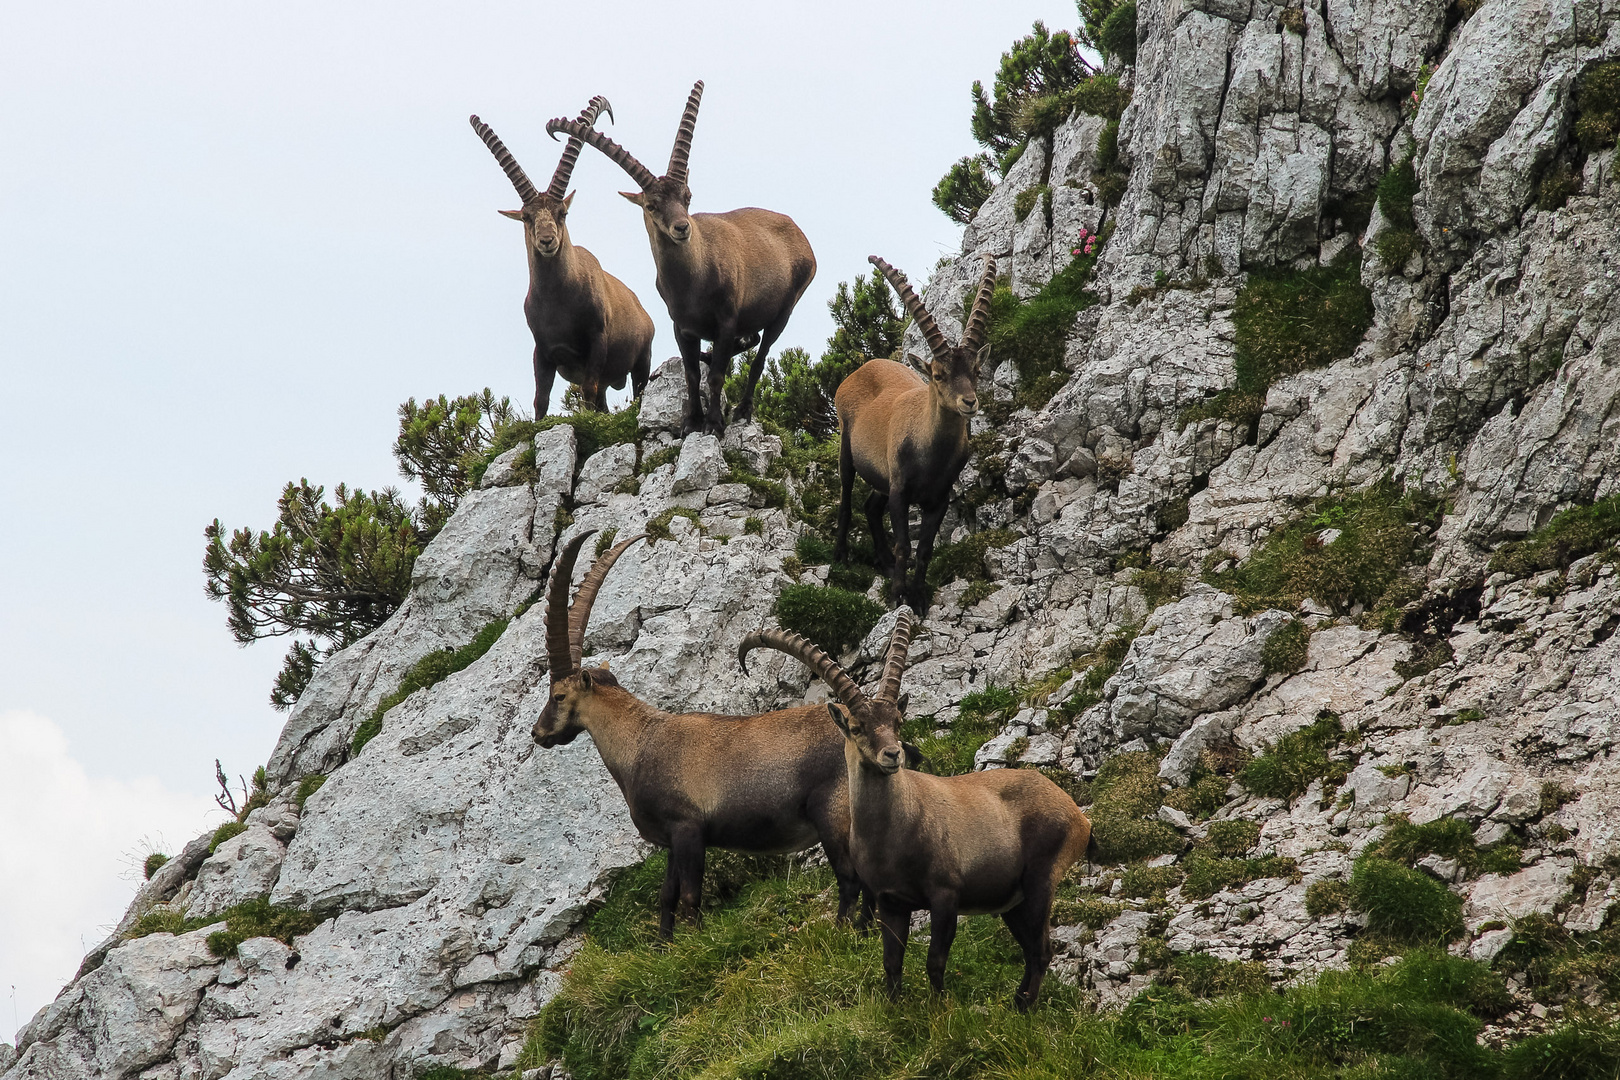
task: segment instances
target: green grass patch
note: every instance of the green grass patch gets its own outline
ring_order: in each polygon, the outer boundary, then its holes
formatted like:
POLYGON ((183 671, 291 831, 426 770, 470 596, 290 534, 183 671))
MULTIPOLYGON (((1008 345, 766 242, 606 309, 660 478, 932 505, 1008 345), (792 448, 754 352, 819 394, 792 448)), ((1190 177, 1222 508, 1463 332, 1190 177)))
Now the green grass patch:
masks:
POLYGON ((1258 842, 1262 828, 1257 822, 1241 820, 1228 820, 1210 823, 1207 834, 1207 840, 1210 848, 1221 855, 1229 857, 1241 855, 1251 850, 1258 842))
POLYGON ((1378 237, 1377 246, 1380 258, 1392 273, 1399 273, 1409 259, 1422 246, 1413 215, 1413 202, 1418 186, 1412 155, 1408 155, 1386 172, 1377 186, 1377 203, 1389 227, 1378 237))
MULTIPOLYGON (((632 401, 623 409, 607 413, 588 411, 544 417, 538 421, 520 420, 498 426, 482 460, 472 465, 469 471, 472 486, 476 487, 490 464, 502 454, 521 443, 533 440, 540 433, 563 424, 575 429, 578 460, 582 462, 596 452, 608 446, 636 442, 639 401, 632 401)), ((525 458, 519 457, 516 472, 520 479, 531 480, 536 476, 532 447, 525 458)))
POLYGON ((676 443, 643 456, 637 470, 639 475, 648 475, 664 465, 673 465, 678 461, 682 444, 676 443))
POLYGON ((988 340, 990 351, 987 369, 1011 358, 1021 378, 1013 406, 1039 409, 1068 381, 1069 373, 1063 363, 1067 340, 1080 312, 1098 301, 1088 289, 1092 271, 1104 245, 1099 244, 1091 255, 1076 256, 1035 295, 1023 301, 1012 292, 1009 279, 998 281, 991 301, 988 340))
MULTIPOLYGON (((908 949, 903 997, 891 1005, 881 993, 881 941, 833 925, 834 883, 825 867, 754 880, 709 914, 702 929, 683 927, 668 947, 652 940, 661 863, 615 883, 516 1065, 521 1070, 559 1059, 576 1080, 640 1080, 699 1077, 709 1080, 856 1080, 870 1077, 1023 1080, 1072 1080, 1079 1077, 1282 1080, 1498 1076, 1510 1057, 1477 1043, 1482 1018, 1496 1015, 1505 998, 1500 978, 1482 965, 1432 952, 1415 952, 1389 968, 1326 973, 1314 983, 1273 991, 1262 964, 1225 963, 1206 955, 1171 956, 1158 938, 1142 942, 1144 954, 1164 968, 1159 980, 1120 1012, 1094 1011, 1080 991, 1049 977, 1038 1009, 1020 1016, 1008 1004, 1021 971, 1018 950, 997 919, 982 917, 965 920, 951 952, 945 996, 927 993, 921 942, 908 949)), ((1538 1044, 1542 1059, 1566 1063, 1605 1049, 1605 1030, 1577 1030, 1555 1058, 1538 1044)), ((1118 913, 1117 905, 1092 904, 1097 929, 1118 913)))
POLYGON ((220 845, 248 830, 244 822, 234 821, 223 824, 216 829, 209 846, 209 851, 212 855, 220 845))
POLYGON ((1382 608, 1406 597, 1406 567, 1426 560, 1429 550, 1424 529, 1439 520, 1440 503, 1386 478, 1366 488, 1318 500, 1300 516, 1270 534, 1244 562, 1223 572, 1205 571, 1203 580, 1237 597, 1239 610, 1247 613, 1273 607, 1293 611, 1307 597, 1342 613, 1359 603, 1375 617, 1382 608), (1326 544, 1321 536, 1330 528, 1339 534, 1326 544))
POLYGON ((1310 631, 1303 623, 1296 619, 1275 630, 1262 647, 1261 660, 1265 674, 1291 674, 1303 668, 1307 659, 1310 631))
POLYGON ((328 777, 323 774, 312 774, 301 778, 295 794, 295 802, 298 808, 302 812, 308 799, 324 785, 328 777))
POLYGON ((681 507, 669 507, 648 521, 645 530, 648 536, 648 543, 653 544, 661 540, 673 540, 674 535, 670 525, 676 517, 683 518, 691 522, 696 530, 702 531, 703 527, 700 516, 697 511, 681 507))
POLYGON ((469 643, 454 649, 447 647, 431 653, 417 661, 405 674, 396 690, 382 699, 370 715, 356 730, 351 741, 351 756, 357 756, 366 744, 380 732, 385 714, 416 691, 427 688, 466 668, 483 656, 503 634, 510 620, 498 618, 485 625, 469 643))
POLYGON ((1611 547, 1620 541, 1620 495, 1612 495, 1586 506, 1574 507, 1558 513, 1544 526, 1525 539, 1505 544, 1494 553, 1489 564, 1489 571, 1507 573, 1510 577, 1519 578, 1549 570, 1566 571, 1571 563, 1585 556, 1611 547))
POLYGON ((1219 857, 1206 850, 1196 849, 1182 862, 1187 876, 1182 886, 1182 897, 1197 900, 1207 899, 1219 891, 1235 889, 1252 881, 1267 878, 1288 878, 1297 880, 1299 872, 1295 859, 1273 855, 1251 859, 1219 857))
POLYGON ((860 593, 832 586, 801 584, 788 585, 779 596, 772 611, 780 627, 804 636, 835 658, 857 646, 883 616, 884 608, 860 593))
POLYGON ((1356 860, 1349 884, 1350 905, 1367 916, 1367 932, 1375 938, 1408 946, 1444 944, 1462 935, 1462 899, 1430 876, 1369 852, 1356 860))
POLYGON ((175 934, 187 933, 224 921, 228 929, 208 935, 207 944, 212 955, 223 958, 231 956, 243 941, 256 937, 273 937, 292 947, 294 937, 312 932, 323 920, 311 912, 283 905, 272 905, 267 897, 260 897, 234 906, 219 914, 208 918, 188 919, 179 913, 165 910, 150 912, 137 921, 125 938, 132 939, 160 932, 175 934))
POLYGON ((1008 546, 1019 539, 1018 534, 1006 527, 973 533, 959 542, 938 545, 930 560, 926 576, 928 583, 938 587, 959 579, 971 581, 987 581, 991 579, 991 570, 986 559, 990 550, 1008 546))
POLYGON ((1344 910, 1350 905, 1350 890, 1347 882, 1335 880, 1320 880, 1307 887, 1305 899, 1307 914, 1313 919, 1320 919, 1344 910))
POLYGON ((721 479, 724 483, 742 483, 763 499, 765 506, 773 508, 786 508, 788 496, 786 486, 781 482, 764 478, 753 471, 746 456, 739 451, 727 450, 724 454, 729 469, 721 479))
POLYGON ((1266 752, 1250 760, 1240 773, 1239 780, 1250 791, 1260 796, 1291 801, 1303 794, 1314 780, 1323 780, 1325 789, 1343 782, 1352 764, 1332 758, 1331 753, 1344 738, 1345 732, 1337 716, 1328 713, 1309 726, 1283 736, 1266 752))
POLYGON ((1615 145, 1620 134, 1620 59, 1590 65, 1577 79, 1575 90, 1576 117, 1573 130, 1579 144, 1588 154, 1615 145))
POLYGON ((959 701, 957 716, 941 736, 936 736, 933 717, 913 718, 902 723, 901 737, 917 745, 925 759, 925 769, 937 775, 958 775, 972 771, 976 754, 980 747, 997 733, 1020 707, 1022 695, 1017 689, 990 684, 984 690, 968 693, 959 701))
POLYGON ((1443 818, 1420 825, 1413 825, 1406 815, 1395 814, 1385 818, 1386 831, 1376 850, 1377 855, 1411 866, 1426 856, 1433 855, 1459 863, 1469 873, 1513 873, 1522 867, 1520 846, 1511 841, 1503 841, 1484 847, 1477 845, 1467 821, 1459 818, 1443 818))
POLYGON ((1134 862, 1161 855, 1179 853, 1185 846, 1184 840, 1174 827, 1156 818, 1158 809, 1163 803, 1158 774, 1158 758, 1150 752, 1131 752, 1117 755, 1103 763, 1091 786, 1092 802, 1089 810, 1094 846, 1093 860, 1104 865, 1134 862))
POLYGON ((150 880, 157 871, 170 860, 170 855, 155 851, 148 854, 143 861, 143 875, 145 880, 150 880))
POLYGON ((1325 366, 1352 353, 1371 324, 1373 315, 1370 291, 1360 283, 1360 251, 1354 245, 1329 267, 1313 267, 1302 271, 1282 270, 1254 271, 1238 295, 1234 311, 1236 388, 1244 394, 1262 395, 1276 379, 1307 369, 1325 366))

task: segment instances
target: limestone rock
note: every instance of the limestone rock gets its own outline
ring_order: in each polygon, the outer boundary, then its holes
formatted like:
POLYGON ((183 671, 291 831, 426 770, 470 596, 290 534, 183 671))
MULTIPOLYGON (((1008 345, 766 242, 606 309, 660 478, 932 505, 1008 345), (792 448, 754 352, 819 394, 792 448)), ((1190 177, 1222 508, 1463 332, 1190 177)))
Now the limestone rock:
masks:
POLYGON ((243 832, 219 845, 215 852, 199 868, 187 912, 189 918, 207 918, 218 916, 231 906, 268 894, 279 879, 286 846, 263 824, 253 823, 243 832))
POLYGON ((687 396, 683 360, 679 357, 671 357, 652 371, 640 401, 638 424, 643 431, 679 435, 684 424, 687 396))
POLYGON ((681 452, 675 466, 671 494, 678 495, 689 492, 706 491, 718 482, 725 465, 719 439, 712 435, 695 432, 685 438, 681 445, 681 452))

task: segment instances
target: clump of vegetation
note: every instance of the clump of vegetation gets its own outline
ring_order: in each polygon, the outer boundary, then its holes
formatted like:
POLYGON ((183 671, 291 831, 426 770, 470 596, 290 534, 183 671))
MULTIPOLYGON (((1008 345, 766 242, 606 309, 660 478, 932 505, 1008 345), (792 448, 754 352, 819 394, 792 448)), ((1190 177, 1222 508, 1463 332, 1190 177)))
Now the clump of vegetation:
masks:
POLYGON ((1303 623, 1296 619, 1277 629, 1266 641, 1262 648, 1261 659, 1265 674, 1290 674, 1303 668, 1307 658, 1310 631, 1303 623))
POLYGON ((1237 888, 1251 881, 1267 878, 1290 878, 1298 880, 1298 869, 1295 859, 1273 855, 1251 859, 1218 857, 1206 849, 1196 849, 1182 862, 1186 872, 1186 879, 1182 886, 1182 897, 1198 900, 1206 899, 1221 891, 1237 888))
POLYGON ((1620 495, 1612 495, 1586 506, 1573 507, 1561 512, 1525 539, 1505 544, 1494 553, 1489 564, 1490 572, 1503 572, 1516 579, 1549 570, 1566 571, 1573 562, 1585 556, 1611 547, 1620 541, 1620 495))
POLYGON ((366 744, 380 732, 385 714, 416 691, 430 687, 469 666, 486 654, 504 632, 509 621, 503 618, 487 623, 469 643, 454 649, 447 647, 430 653, 419 660, 406 672, 396 690, 381 699, 370 716, 358 726, 351 740, 350 756, 357 756, 366 744))
POLYGON ((1377 187, 1377 203, 1388 226, 1378 237, 1377 246, 1380 258, 1391 273, 1400 273, 1412 254, 1418 250, 1421 244, 1413 212, 1413 201, 1418 188, 1413 155, 1409 154, 1384 174, 1377 187))
POLYGON ((925 769, 938 775, 958 775, 972 771, 978 749, 998 732, 1019 708, 1023 696, 1017 689, 989 684, 985 689, 967 694, 958 702, 958 714, 943 735, 936 735, 932 717, 908 719, 902 726, 901 737, 916 744, 925 758, 925 769))
POLYGON ((803 635, 832 656, 838 657, 856 646, 877 623, 884 613, 883 608, 862 594, 833 586, 794 584, 783 589, 774 606, 773 613, 779 625, 789 631, 803 635))
POLYGON ((1344 910, 1350 905, 1350 891, 1348 883, 1335 880, 1320 880, 1307 887, 1305 899, 1307 914, 1313 919, 1320 919, 1344 910))
POLYGON ((1244 854, 1253 848, 1259 839, 1261 828, 1257 822, 1241 820, 1229 820, 1211 823, 1208 830, 1207 837, 1208 846, 1221 855, 1230 857, 1244 854))
POLYGON ((1178 432, 1193 424, 1207 419, 1226 420, 1254 432, 1263 412, 1264 392, 1250 393, 1234 388, 1228 388, 1201 402, 1183 409, 1178 415, 1176 423, 1178 432))
MULTIPOLYGON (((882 998, 881 942, 832 925, 835 885, 825 867, 753 880, 709 913, 702 928, 682 928, 668 947, 654 940, 661 857, 621 877, 596 915, 555 999, 545 1008, 516 1064, 521 1071, 556 1059, 578 1080, 636 1077, 732 1077, 989 1076, 1044 1080, 1083 1076, 1242 1077, 1420 1076, 1523 1076, 1520 1050, 1497 1051, 1477 1042, 1482 1018, 1498 1015, 1506 999, 1500 979, 1482 965, 1430 951, 1415 952, 1388 968, 1324 973, 1317 982, 1273 991, 1262 965, 1224 963, 1205 955, 1170 956, 1160 937, 1142 943, 1164 974, 1121 1012, 1093 1011, 1077 988, 1048 978, 1040 1007, 1022 1016, 1007 1001, 1021 971, 1018 949, 996 920, 976 917, 963 923, 953 947, 944 998, 926 993, 923 948, 908 949, 905 996, 892 1005, 882 998)), ((1612 1045, 1610 1029, 1577 1030, 1559 1062, 1612 1045)), ((1094 930, 1118 914, 1117 905, 1087 900, 1094 930)))
POLYGON ((1266 752, 1252 759, 1243 769, 1239 778, 1243 785, 1257 795, 1291 801, 1303 794, 1313 781, 1322 780, 1324 789, 1342 784, 1352 764, 1333 758, 1330 753, 1342 741, 1345 733, 1339 718, 1328 712, 1311 725, 1283 736, 1266 752))
POLYGON ((1349 884, 1351 906, 1367 915, 1367 933, 1377 940, 1407 946, 1444 944, 1462 935, 1461 898, 1430 876, 1390 860, 1369 853, 1357 858, 1349 884))
POLYGON ((1247 612, 1269 608, 1294 609, 1307 597, 1340 612, 1359 604, 1372 610, 1406 585, 1403 569, 1427 555, 1426 529, 1439 518, 1440 504, 1385 477, 1368 488, 1319 500, 1298 518, 1272 533, 1245 562, 1222 573, 1206 572, 1203 580, 1237 596, 1240 609, 1247 612), (1330 542, 1324 542, 1323 532, 1337 530, 1330 542))
POLYGON ((637 468, 638 475, 648 475, 666 465, 673 465, 678 461, 682 444, 677 443, 648 454, 644 454, 637 468))
POLYGON ((209 845, 210 854, 216 852, 219 846, 231 839, 241 834, 247 830, 247 825, 243 822, 228 822, 219 826, 215 831, 209 845))
POLYGON ((1158 758, 1150 752, 1131 752, 1118 755, 1104 762, 1092 784, 1092 802, 1089 812, 1095 849, 1093 860, 1104 865, 1133 862, 1161 855, 1179 853, 1186 844, 1180 834, 1169 824, 1157 819, 1157 812, 1163 802, 1158 775, 1158 758))
POLYGON ((498 426, 487 450, 481 467, 475 467, 472 472, 475 478, 480 478, 486 467, 504 452, 521 443, 531 441, 539 434, 556 427, 566 425, 574 428, 578 460, 582 462, 602 449, 614 445, 635 443, 638 433, 639 401, 632 401, 617 411, 601 412, 579 406, 574 412, 549 415, 537 421, 521 419, 498 426))
POLYGON ((1100 246, 1090 254, 1078 254, 1034 295, 1026 300, 1014 295, 1008 278, 998 281, 992 298, 987 339, 990 350, 990 367, 1010 358, 1021 376, 1013 403, 1015 407, 1040 408, 1068 381, 1069 373, 1063 362, 1068 337, 1080 312, 1098 301, 1088 289, 1091 273, 1100 254, 1100 246))
POLYGON ((323 921, 311 912, 284 905, 272 905, 266 895, 233 906, 220 914, 206 918, 188 919, 180 913, 163 908, 149 912, 136 922, 125 938, 132 939, 159 933, 184 934, 225 921, 227 929, 208 935, 207 944, 212 955, 222 958, 232 956, 242 942, 255 937, 273 937, 291 947, 294 937, 309 933, 323 921))
POLYGON ((1085 675, 1077 689, 1069 699, 1059 704, 1059 712, 1071 719, 1101 700, 1101 691, 1108 678, 1117 672, 1128 653, 1131 642, 1138 636, 1138 627, 1128 625, 1101 642, 1094 651, 1077 659, 1072 666, 1074 670, 1085 670, 1085 675))
POLYGON ((1477 845, 1467 821, 1459 818, 1442 818, 1420 825, 1414 825, 1406 815, 1396 814, 1385 818, 1386 833, 1375 850, 1379 856, 1411 866, 1430 854, 1454 861, 1470 873, 1513 873, 1521 867, 1521 849, 1515 842, 1503 841, 1484 847, 1477 845))
POLYGON ((784 484, 761 477, 753 471, 744 455, 737 451, 726 451, 725 458, 728 464, 728 471, 720 480, 725 483, 740 483, 749 487, 751 491, 760 496, 767 507, 778 508, 785 507, 787 502, 787 490, 784 484))
POLYGON ((1186 575, 1183 571, 1158 567, 1148 567, 1139 570, 1130 582, 1141 591, 1150 611, 1155 609, 1165 603, 1182 596, 1185 586, 1186 575))
POLYGON ((419 407, 413 396, 398 408, 399 428, 393 452, 402 477, 421 482, 425 498, 417 514, 425 531, 435 535, 454 510, 461 497, 476 485, 491 459, 487 453, 500 429, 523 418, 506 397, 497 399, 488 387, 480 393, 449 399, 444 395, 426 398, 419 407))
POLYGON ((1136 62, 1137 32, 1137 11, 1135 3, 1129 0, 1113 8, 1101 23, 1096 38, 1096 43, 1105 55, 1119 57, 1126 66, 1134 66, 1136 62))
POLYGON ((324 784, 328 778, 325 774, 312 774, 302 778, 296 790, 294 801, 301 813, 309 798, 313 796, 324 784))
POLYGON ((1352 353, 1371 324, 1373 315, 1370 292, 1360 281, 1360 250, 1353 245, 1329 267, 1316 266, 1300 271, 1282 269, 1254 271, 1238 295, 1234 311, 1236 388, 1243 393, 1262 395, 1277 378, 1312 368, 1323 367, 1352 353))
POLYGON ((929 564, 927 574, 928 583, 937 587, 959 579, 971 581, 988 581, 992 575, 987 560, 988 552, 992 549, 1006 547, 1019 539, 1018 535, 1008 528, 984 530, 973 534, 958 542, 937 545, 929 564))
POLYGON ((1578 78, 1575 88, 1576 119, 1574 125, 1574 134, 1583 150, 1590 153, 1615 145, 1620 134, 1620 59, 1590 65, 1578 78))
POLYGON ((144 879, 149 881, 156 872, 170 860, 170 856, 161 852, 153 851, 146 856, 143 862, 143 871, 144 879))
POLYGON ((1580 190, 1580 177, 1568 160, 1558 160, 1551 164, 1543 173, 1537 185, 1537 207, 1544 211, 1556 211, 1566 204, 1569 197, 1580 190))

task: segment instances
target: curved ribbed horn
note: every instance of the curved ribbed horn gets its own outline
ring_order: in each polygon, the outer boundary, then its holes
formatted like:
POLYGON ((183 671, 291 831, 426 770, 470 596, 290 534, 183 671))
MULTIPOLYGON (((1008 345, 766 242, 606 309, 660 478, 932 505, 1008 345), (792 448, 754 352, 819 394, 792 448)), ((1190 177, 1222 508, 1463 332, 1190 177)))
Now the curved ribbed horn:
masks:
POLYGON ((554 138, 560 130, 596 148, 626 171, 644 191, 658 179, 630 153, 610 138, 585 125, 563 118, 556 118, 547 122, 546 129, 554 138))
MULTIPOLYGON (((547 194, 560 201, 564 197, 583 142, 578 137, 570 137, 550 183, 547 194)), ((589 127, 593 126, 600 114, 605 113, 612 120, 613 116, 610 103, 604 96, 596 95, 575 122, 589 127)))
POLYGON ((627 548, 648 535, 641 533, 617 544, 598 557, 580 584, 568 614, 569 651, 574 669, 578 670, 583 658, 583 642, 592 606, 609 570, 627 548))
POLYGON ((559 552, 554 563, 548 593, 546 620, 546 645, 552 682, 573 675, 578 668, 570 647, 568 596, 572 574, 580 548, 594 530, 588 530, 577 536, 559 552))
POLYGON ((469 117, 470 124, 495 157, 498 163, 514 186, 520 198, 525 206, 538 199, 538 192, 521 167, 500 139, 488 125, 483 123, 475 113, 469 117))
POLYGON ((671 179, 683 184, 687 182, 688 170, 688 163, 699 105, 704 87, 703 81, 698 79, 690 92, 669 161, 666 175, 671 179))
POLYGON ((985 266, 962 340, 962 347, 970 353, 976 353, 983 344, 987 332, 991 301, 995 287, 996 259, 988 253, 985 257, 985 266))
POLYGON ((913 616, 909 607, 901 607, 887 652, 883 677, 875 699, 893 704, 898 702, 901 681, 908 657, 910 640, 913 628, 913 616))
POLYGON ((806 638, 777 629, 768 629, 745 636, 738 649, 738 658, 743 670, 747 674, 746 657, 754 648, 765 647, 780 651, 801 661, 817 676, 822 679, 843 704, 853 709, 865 703, 865 698, 859 688, 840 666, 806 638))
POLYGON ((935 358, 944 359, 949 351, 946 340, 931 315, 911 288, 906 275, 878 256, 872 255, 868 261, 876 267, 896 291, 907 311, 922 333, 935 358))

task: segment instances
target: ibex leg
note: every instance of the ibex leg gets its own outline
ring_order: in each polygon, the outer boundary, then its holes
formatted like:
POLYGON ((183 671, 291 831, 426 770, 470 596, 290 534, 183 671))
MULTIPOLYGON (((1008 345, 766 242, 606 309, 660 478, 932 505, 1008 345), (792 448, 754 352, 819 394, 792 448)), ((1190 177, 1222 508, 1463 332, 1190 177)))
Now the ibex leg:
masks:
POLYGON ((683 436, 702 429, 703 424, 703 407, 701 365, 703 361, 701 341, 696 335, 676 330, 676 340, 682 356, 687 392, 687 397, 683 421, 683 436))
POLYGON ((537 344, 534 353, 533 363, 536 386, 534 405, 534 414, 536 419, 542 418, 547 414, 550 396, 555 378, 555 367, 544 354, 542 348, 537 344))
POLYGON ((927 568, 932 555, 939 529, 948 506, 943 500, 938 506, 922 509, 912 586, 908 598, 913 609, 920 615, 926 612, 929 593, 926 577, 927 568))
POLYGON ((738 422, 753 419, 755 390, 764 369, 769 350, 785 327, 791 310, 761 332, 759 345, 754 358, 750 366, 748 380, 735 415, 738 422))
POLYGON ((843 562, 847 557, 848 531, 851 523, 853 488, 855 476, 849 432, 845 429, 840 431, 840 476, 841 492, 833 555, 834 561, 843 562))

